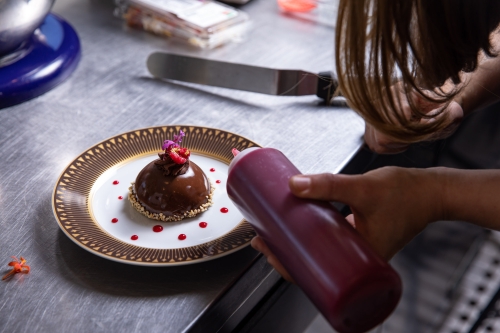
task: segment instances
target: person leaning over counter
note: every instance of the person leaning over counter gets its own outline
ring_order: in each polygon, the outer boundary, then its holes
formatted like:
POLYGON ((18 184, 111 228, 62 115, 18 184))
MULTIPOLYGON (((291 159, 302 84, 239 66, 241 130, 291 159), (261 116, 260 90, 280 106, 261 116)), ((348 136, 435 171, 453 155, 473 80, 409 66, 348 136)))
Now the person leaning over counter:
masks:
MULTIPOLYGON (((463 117, 500 99, 500 0, 464 0, 459 2, 450 0, 340 0, 337 20, 335 60, 340 89, 352 108, 365 120, 365 143, 374 151, 380 153, 396 153, 404 151, 411 143, 440 139, 451 135, 459 125, 463 117)), ((360 175, 336 175, 332 174, 298 175, 290 179, 290 190, 298 197, 341 202, 350 206, 352 213, 346 218, 383 258, 389 260, 431 222, 442 220, 468 221, 482 227, 500 230, 500 170, 463 170, 441 167, 422 169, 385 167, 360 175)), ((292 279, 259 236, 252 239, 252 246, 263 253, 271 264, 287 279, 292 279)))

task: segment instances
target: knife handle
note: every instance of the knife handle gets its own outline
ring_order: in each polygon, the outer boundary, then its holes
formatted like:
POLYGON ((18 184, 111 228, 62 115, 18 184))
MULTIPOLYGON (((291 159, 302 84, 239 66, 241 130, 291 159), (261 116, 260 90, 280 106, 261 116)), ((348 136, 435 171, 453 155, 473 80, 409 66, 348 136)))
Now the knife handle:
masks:
POLYGON ((338 84, 337 78, 329 71, 324 72, 320 72, 318 75, 318 79, 317 90, 316 95, 325 100, 328 105, 333 98, 335 94, 338 84))

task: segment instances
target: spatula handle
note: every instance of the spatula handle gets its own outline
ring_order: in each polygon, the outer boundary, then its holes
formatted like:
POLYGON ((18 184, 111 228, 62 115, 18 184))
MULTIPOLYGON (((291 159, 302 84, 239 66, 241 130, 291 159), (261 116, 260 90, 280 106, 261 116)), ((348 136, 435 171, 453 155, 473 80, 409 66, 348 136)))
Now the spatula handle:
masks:
POLYGON ((328 71, 318 73, 318 79, 317 90, 316 95, 325 100, 328 104, 335 95, 336 89, 337 91, 338 83, 337 78, 332 74, 334 73, 328 71))

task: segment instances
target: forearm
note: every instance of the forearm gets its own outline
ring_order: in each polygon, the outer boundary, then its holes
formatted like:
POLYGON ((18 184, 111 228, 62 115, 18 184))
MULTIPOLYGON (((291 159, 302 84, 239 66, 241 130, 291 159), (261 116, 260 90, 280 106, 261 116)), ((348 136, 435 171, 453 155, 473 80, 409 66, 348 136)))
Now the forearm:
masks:
POLYGON ((439 184, 436 200, 441 200, 441 220, 455 220, 466 221, 484 227, 497 230, 500 230, 500 170, 464 170, 445 168, 432 168, 427 171, 432 175, 439 184))

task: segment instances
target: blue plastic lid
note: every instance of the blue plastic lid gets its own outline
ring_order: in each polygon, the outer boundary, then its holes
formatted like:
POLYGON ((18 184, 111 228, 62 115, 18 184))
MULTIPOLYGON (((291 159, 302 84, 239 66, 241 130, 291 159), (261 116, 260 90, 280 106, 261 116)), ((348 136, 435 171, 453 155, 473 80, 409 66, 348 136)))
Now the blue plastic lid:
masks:
POLYGON ((15 105, 38 96, 48 91, 66 79, 75 69, 80 58, 80 41, 75 31, 64 19, 49 13, 40 27, 33 34, 30 39, 11 55, 4 56, 1 60, 6 64, 0 67, 0 108, 15 105))

